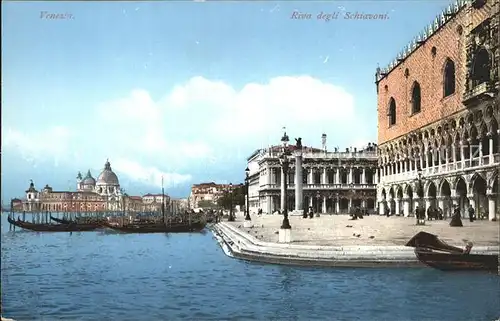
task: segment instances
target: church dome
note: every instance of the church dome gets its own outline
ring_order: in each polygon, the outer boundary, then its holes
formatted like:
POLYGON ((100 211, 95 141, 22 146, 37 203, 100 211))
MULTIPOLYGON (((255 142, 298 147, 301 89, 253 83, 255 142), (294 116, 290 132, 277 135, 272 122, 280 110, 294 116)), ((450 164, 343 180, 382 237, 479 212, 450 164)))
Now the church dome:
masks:
POLYGON ((92 176, 90 170, 88 170, 87 174, 83 180, 82 183, 84 185, 96 185, 96 181, 92 176))
POLYGON ((112 171, 111 166, 109 161, 106 161, 104 169, 98 177, 97 180, 97 185, 119 185, 119 181, 117 175, 112 171))

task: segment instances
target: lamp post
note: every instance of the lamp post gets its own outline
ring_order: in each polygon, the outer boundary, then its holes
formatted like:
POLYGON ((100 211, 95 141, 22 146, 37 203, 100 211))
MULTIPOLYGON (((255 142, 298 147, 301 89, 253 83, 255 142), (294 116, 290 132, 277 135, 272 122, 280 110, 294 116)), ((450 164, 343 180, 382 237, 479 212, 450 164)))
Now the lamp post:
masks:
POLYGON ((233 215, 233 203, 232 187, 232 183, 230 183, 229 186, 229 203, 230 207, 228 221, 230 222, 235 221, 235 219, 233 215))
POLYGON ((246 205, 245 209, 246 213, 245 217, 245 221, 251 221, 251 219, 249 211, 249 175, 250 169, 247 167, 245 170, 246 175, 245 180, 245 184, 246 190, 245 188, 246 194, 246 205))
POLYGON ((280 163, 282 167, 283 171, 284 189, 283 191, 284 195, 284 203, 283 214, 284 216, 282 224, 281 229, 291 229, 290 223, 288 217, 287 187, 288 183, 287 181, 289 166, 289 161, 288 157, 290 154, 288 147, 289 138, 286 131, 281 139, 283 146, 283 152, 280 158, 280 163))
POLYGON ((350 197, 349 212, 352 213, 353 209, 352 210, 353 206, 352 201, 353 200, 353 196, 354 196, 356 192, 354 188, 354 184, 352 181, 349 185, 350 197))

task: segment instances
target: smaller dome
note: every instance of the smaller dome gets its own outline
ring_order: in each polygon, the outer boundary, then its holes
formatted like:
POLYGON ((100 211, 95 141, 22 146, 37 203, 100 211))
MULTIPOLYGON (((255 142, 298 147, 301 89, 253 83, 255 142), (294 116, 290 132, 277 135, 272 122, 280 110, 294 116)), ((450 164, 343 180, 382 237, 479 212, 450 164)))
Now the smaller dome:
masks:
POLYGON ((96 184, 96 180, 92 177, 90 170, 88 170, 86 177, 83 179, 82 184, 85 185, 94 185, 96 184))

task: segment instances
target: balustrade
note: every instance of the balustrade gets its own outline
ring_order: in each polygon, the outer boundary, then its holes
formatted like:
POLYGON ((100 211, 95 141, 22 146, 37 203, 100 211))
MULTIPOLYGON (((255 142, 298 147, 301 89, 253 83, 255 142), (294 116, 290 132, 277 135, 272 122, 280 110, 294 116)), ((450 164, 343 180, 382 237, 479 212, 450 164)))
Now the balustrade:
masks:
MULTIPOLYGON (((422 168, 422 175, 426 176, 430 176, 442 174, 448 174, 455 171, 464 170, 473 170, 478 169, 481 167, 488 166, 500 163, 500 154, 493 154, 493 163, 490 163, 490 155, 457 161, 430 167, 422 168)), ((382 176, 380 179, 380 183, 395 182, 409 180, 417 178, 417 171, 415 170, 410 171, 382 176)))

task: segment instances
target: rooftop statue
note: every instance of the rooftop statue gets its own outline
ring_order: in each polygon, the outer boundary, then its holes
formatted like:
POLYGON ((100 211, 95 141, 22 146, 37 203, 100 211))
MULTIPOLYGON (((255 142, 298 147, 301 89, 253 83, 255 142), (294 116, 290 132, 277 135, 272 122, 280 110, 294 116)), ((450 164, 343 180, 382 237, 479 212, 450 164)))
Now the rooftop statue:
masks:
POLYGON ((301 149, 302 147, 301 137, 297 138, 295 138, 296 142, 296 145, 297 149, 301 149))

